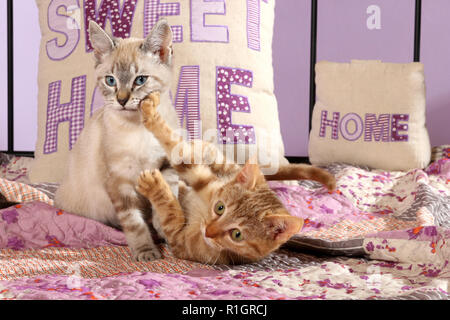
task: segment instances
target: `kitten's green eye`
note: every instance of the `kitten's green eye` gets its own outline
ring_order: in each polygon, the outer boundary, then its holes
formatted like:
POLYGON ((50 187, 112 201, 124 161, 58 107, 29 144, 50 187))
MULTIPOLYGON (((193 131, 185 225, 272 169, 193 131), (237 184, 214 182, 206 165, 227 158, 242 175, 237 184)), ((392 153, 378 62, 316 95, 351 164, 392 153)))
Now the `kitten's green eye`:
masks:
POLYGON ((106 76, 105 79, 105 81, 107 85, 112 87, 116 86, 116 81, 114 77, 112 76, 106 76))
POLYGON ((146 76, 140 76, 136 77, 136 78, 134 82, 136 85, 141 86, 147 81, 148 77, 146 76))
POLYGON ((239 241, 243 240, 242 232, 238 229, 234 229, 232 230, 231 231, 231 238, 235 241, 239 242, 239 241))
POLYGON ((215 213, 219 215, 222 215, 225 211, 225 206, 223 202, 219 201, 220 202, 217 202, 214 208, 215 213))

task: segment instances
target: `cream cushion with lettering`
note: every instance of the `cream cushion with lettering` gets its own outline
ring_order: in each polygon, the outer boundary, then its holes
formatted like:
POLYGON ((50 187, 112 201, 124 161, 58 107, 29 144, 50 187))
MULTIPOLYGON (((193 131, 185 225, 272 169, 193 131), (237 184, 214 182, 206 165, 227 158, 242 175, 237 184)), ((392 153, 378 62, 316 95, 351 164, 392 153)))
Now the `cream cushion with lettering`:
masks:
POLYGON ((324 165, 336 162, 368 166, 372 168, 388 170, 408 170, 414 168, 422 168, 429 164, 431 155, 430 141, 426 127, 425 107, 426 109, 424 74, 423 65, 419 63, 384 63, 380 61, 367 61, 355 60, 350 63, 338 63, 323 61, 316 64, 316 102, 313 113, 309 147, 310 162, 316 165, 324 165))
POLYGON ((93 19, 108 32, 117 37, 145 37, 161 16, 167 19, 173 31, 174 67, 172 97, 181 125, 188 131, 190 138, 201 138, 212 140, 223 146, 231 157, 236 157, 238 150, 246 153, 238 160, 243 161, 252 153, 257 152, 261 163, 277 167, 279 162, 286 162, 278 115, 277 101, 273 92, 272 43, 275 0, 223 0, 207 1, 201 0, 179 1, 139 0, 37 0, 42 38, 39 65, 38 122, 38 139, 35 151, 35 160, 29 176, 33 182, 59 182, 65 167, 68 153, 76 142, 77 138, 91 114, 102 105, 102 97, 96 87, 92 49, 87 32, 88 20, 93 19))

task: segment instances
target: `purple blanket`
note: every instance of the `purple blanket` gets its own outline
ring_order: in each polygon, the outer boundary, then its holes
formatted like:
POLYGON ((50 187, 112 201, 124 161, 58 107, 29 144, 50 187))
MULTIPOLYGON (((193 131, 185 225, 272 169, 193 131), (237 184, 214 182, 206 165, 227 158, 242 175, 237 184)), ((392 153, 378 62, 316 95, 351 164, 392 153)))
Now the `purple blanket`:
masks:
MULTIPOLYGON (((0 299, 225 299, 448 299, 450 278, 450 159, 440 159, 424 170, 412 170, 408 172, 385 172, 338 164, 327 167, 337 177, 338 191, 331 194, 314 182, 302 181, 297 187, 272 182, 272 187, 292 214, 305 218, 305 227, 287 243, 285 247, 256 263, 237 266, 211 266, 174 258, 166 244, 161 246, 163 259, 145 263, 133 261, 122 232, 89 219, 70 214, 43 202, 29 202, 0 211, 0 299), (317 257, 310 252, 328 253, 333 255, 317 257)), ((18 192, 10 180, 4 189, 18 192)), ((52 199, 52 191, 45 195, 52 199)))

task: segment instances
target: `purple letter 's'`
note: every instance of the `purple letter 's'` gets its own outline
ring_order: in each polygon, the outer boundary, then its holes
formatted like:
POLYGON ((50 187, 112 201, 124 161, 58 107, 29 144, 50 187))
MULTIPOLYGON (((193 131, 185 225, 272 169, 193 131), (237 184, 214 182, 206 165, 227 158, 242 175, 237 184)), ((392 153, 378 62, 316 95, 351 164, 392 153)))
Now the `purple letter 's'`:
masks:
POLYGON ((52 60, 62 60, 69 56, 75 49, 78 44, 80 37, 80 27, 77 21, 69 14, 72 12, 79 12, 78 0, 54 0, 49 4, 48 11, 48 26, 50 30, 64 35, 65 39, 64 43, 58 45, 58 40, 56 37, 46 42, 46 48, 47 56, 52 60), (63 15, 58 12, 63 6, 67 15, 63 15))

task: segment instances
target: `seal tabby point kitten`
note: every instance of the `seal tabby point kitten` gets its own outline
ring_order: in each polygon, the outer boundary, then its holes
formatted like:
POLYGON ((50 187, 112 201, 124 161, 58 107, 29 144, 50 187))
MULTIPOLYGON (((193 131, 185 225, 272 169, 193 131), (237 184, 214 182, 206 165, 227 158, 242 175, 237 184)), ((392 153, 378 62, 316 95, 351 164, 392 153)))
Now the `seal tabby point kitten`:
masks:
POLYGON ((224 162, 220 152, 213 144, 203 141, 187 142, 174 132, 156 111, 159 100, 158 93, 152 93, 141 105, 145 125, 154 135, 165 150, 171 164, 180 176, 179 195, 177 199, 158 169, 144 171, 139 178, 137 190, 149 199, 154 209, 162 232, 173 252, 177 257, 211 264, 232 264, 256 261, 263 258, 284 243, 294 234, 300 230, 303 224, 303 219, 291 216, 276 195, 267 184, 266 180, 305 179, 316 180, 323 183, 332 191, 335 187, 335 179, 331 174, 320 168, 302 164, 291 164, 281 167, 277 174, 265 178, 258 165, 247 162, 243 167, 237 164, 224 162), (195 143, 199 143, 202 150, 202 164, 194 164, 194 155, 195 143))
POLYGON ((147 261, 162 257, 159 249, 153 242, 147 222, 151 213, 150 202, 135 191, 135 185, 140 172, 145 169, 161 169, 166 179, 170 182, 176 194, 178 186, 178 177, 172 169, 163 170, 166 162, 165 152, 154 137, 142 124, 143 120, 139 107, 141 100, 151 92, 157 90, 161 92, 161 104, 157 110, 172 128, 178 128, 178 118, 169 96, 172 50, 172 32, 166 20, 160 20, 155 26, 146 39, 118 39, 109 35, 92 20, 89 25, 89 32, 94 51, 96 62, 97 85, 104 97, 105 105, 94 113, 87 123, 70 153, 64 178, 55 196, 55 205, 69 212, 88 217, 113 226, 122 227, 133 256, 137 261, 147 261))

